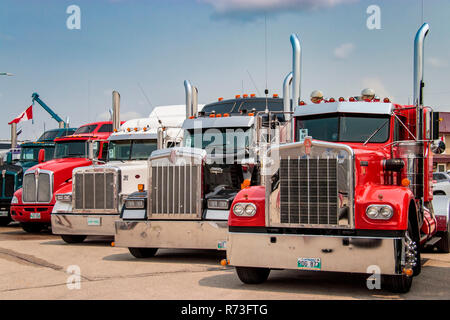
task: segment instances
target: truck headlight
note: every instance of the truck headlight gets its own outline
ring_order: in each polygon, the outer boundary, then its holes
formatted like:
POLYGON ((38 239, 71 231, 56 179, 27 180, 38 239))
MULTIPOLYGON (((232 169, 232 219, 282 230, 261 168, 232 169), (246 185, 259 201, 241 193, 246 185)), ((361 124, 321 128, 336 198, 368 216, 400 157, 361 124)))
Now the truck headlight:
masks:
POLYGON ((219 200, 213 199, 209 200, 208 199, 207 205, 208 203, 208 209, 215 209, 228 210, 229 208, 229 201, 227 200, 223 200, 217 199, 219 200))
POLYGON ((11 204, 18 204, 18 202, 19 202, 17 197, 15 196, 14 195, 11 201, 11 204))
POLYGON ((250 217, 255 215, 256 213, 256 206, 252 203, 238 203, 233 206, 233 213, 237 216, 243 216, 250 217))
POLYGON ((393 215, 393 208, 389 205, 371 205, 367 207, 366 212, 367 217, 371 219, 382 220, 386 220, 390 219, 393 215))
POLYGON ((55 197, 57 201, 64 202, 71 202, 72 200, 72 195, 70 194, 56 194, 56 196, 55 197))
POLYGON ((126 199, 125 202, 125 208, 128 209, 143 209, 145 206, 145 202, 144 200, 136 199, 126 199))

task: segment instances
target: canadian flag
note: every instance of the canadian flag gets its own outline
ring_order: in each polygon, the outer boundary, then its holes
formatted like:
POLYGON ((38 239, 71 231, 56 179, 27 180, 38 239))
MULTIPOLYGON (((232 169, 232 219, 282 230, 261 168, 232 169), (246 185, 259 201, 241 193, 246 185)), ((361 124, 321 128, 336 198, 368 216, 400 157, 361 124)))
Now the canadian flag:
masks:
POLYGON ((23 121, 26 121, 32 119, 32 105, 29 107, 17 117, 7 124, 9 124, 9 125, 13 123, 19 123, 23 121))

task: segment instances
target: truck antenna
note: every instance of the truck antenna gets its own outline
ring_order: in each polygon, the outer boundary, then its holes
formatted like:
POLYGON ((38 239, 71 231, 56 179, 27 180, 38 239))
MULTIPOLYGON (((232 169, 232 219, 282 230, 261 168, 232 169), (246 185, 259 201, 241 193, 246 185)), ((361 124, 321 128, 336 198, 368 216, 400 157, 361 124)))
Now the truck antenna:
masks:
MULTIPOLYGON (((142 93, 146 99, 151 109, 150 110, 150 114, 153 111, 154 107, 150 101, 144 90, 138 81, 138 85, 142 93)), ((162 122, 158 116, 156 112, 155 113, 155 114, 157 118, 160 125, 163 126, 162 122)))

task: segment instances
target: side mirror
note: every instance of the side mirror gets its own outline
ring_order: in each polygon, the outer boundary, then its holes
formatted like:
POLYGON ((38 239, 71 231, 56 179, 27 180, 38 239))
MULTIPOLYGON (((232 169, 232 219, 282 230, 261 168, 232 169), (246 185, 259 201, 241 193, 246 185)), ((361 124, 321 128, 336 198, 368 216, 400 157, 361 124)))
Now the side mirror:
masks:
POLYGON ((46 162, 45 161, 45 151, 44 149, 40 149, 39 151, 38 158, 38 163, 46 162))
POLYGON ((437 154, 441 154, 445 151, 446 147, 444 142, 441 140, 434 140, 431 145, 431 149, 433 153, 437 154))
POLYGON ((8 164, 12 164, 12 152, 8 152, 7 155, 6 163, 8 164))

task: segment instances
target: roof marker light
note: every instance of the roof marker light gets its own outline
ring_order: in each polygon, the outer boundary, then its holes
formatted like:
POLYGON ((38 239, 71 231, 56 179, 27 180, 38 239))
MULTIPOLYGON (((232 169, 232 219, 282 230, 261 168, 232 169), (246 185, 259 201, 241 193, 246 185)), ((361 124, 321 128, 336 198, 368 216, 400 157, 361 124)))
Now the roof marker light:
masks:
POLYGON ((243 94, 243 98, 248 98, 248 94, 243 94))
POLYGON ((209 116, 210 118, 214 118, 215 116, 215 114, 210 114, 209 116))
POLYGON ((353 97, 350 97, 349 100, 350 102, 354 102, 357 100, 353 97))
POLYGON ((130 132, 132 130, 129 128, 127 128, 127 131, 130 132))
POLYGON ((194 116, 190 116, 189 119, 194 119, 195 117, 194 116))
POLYGON ((248 116, 254 116, 256 114, 252 113, 248 113, 248 116))
POLYGON ((219 97, 218 100, 219 102, 223 100, 223 97, 219 97))
POLYGON ((251 94, 250 97, 252 97, 252 98, 257 96, 255 94, 251 94))
POLYGON ((273 94, 273 98, 279 98, 279 95, 277 94, 273 94))
POLYGON ((136 128, 135 126, 134 131, 137 132, 138 130, 137 126, 136 128))
POLYGON ((239 95, 235 95, 235 99, 238 99, 242 96, 239 95))
POLYGON ((345 100, 345 98, 344 97, 340 97, 339 100, 340 102, 344 102, 345 100))
POLYGON ((300 100, 299 105, 303 105, 302 106, 307 104, 303 101, 301 101, 300 100))
POLYGON ((223 117, 227 117, 231 116, 227 113, 223 114, 223 117))
POLYGON ((386 97, 387 98, 384 98, 383 102, 386 103, 390 103, 390 99, 386 97))
POLYGON ((337 101, 333 98, 331 98, 327 101, 330 102, 335 102, 337 101))
POLYGON ((222 115, 220 114, 216 114, 216 117, 222 117, 222 115))

